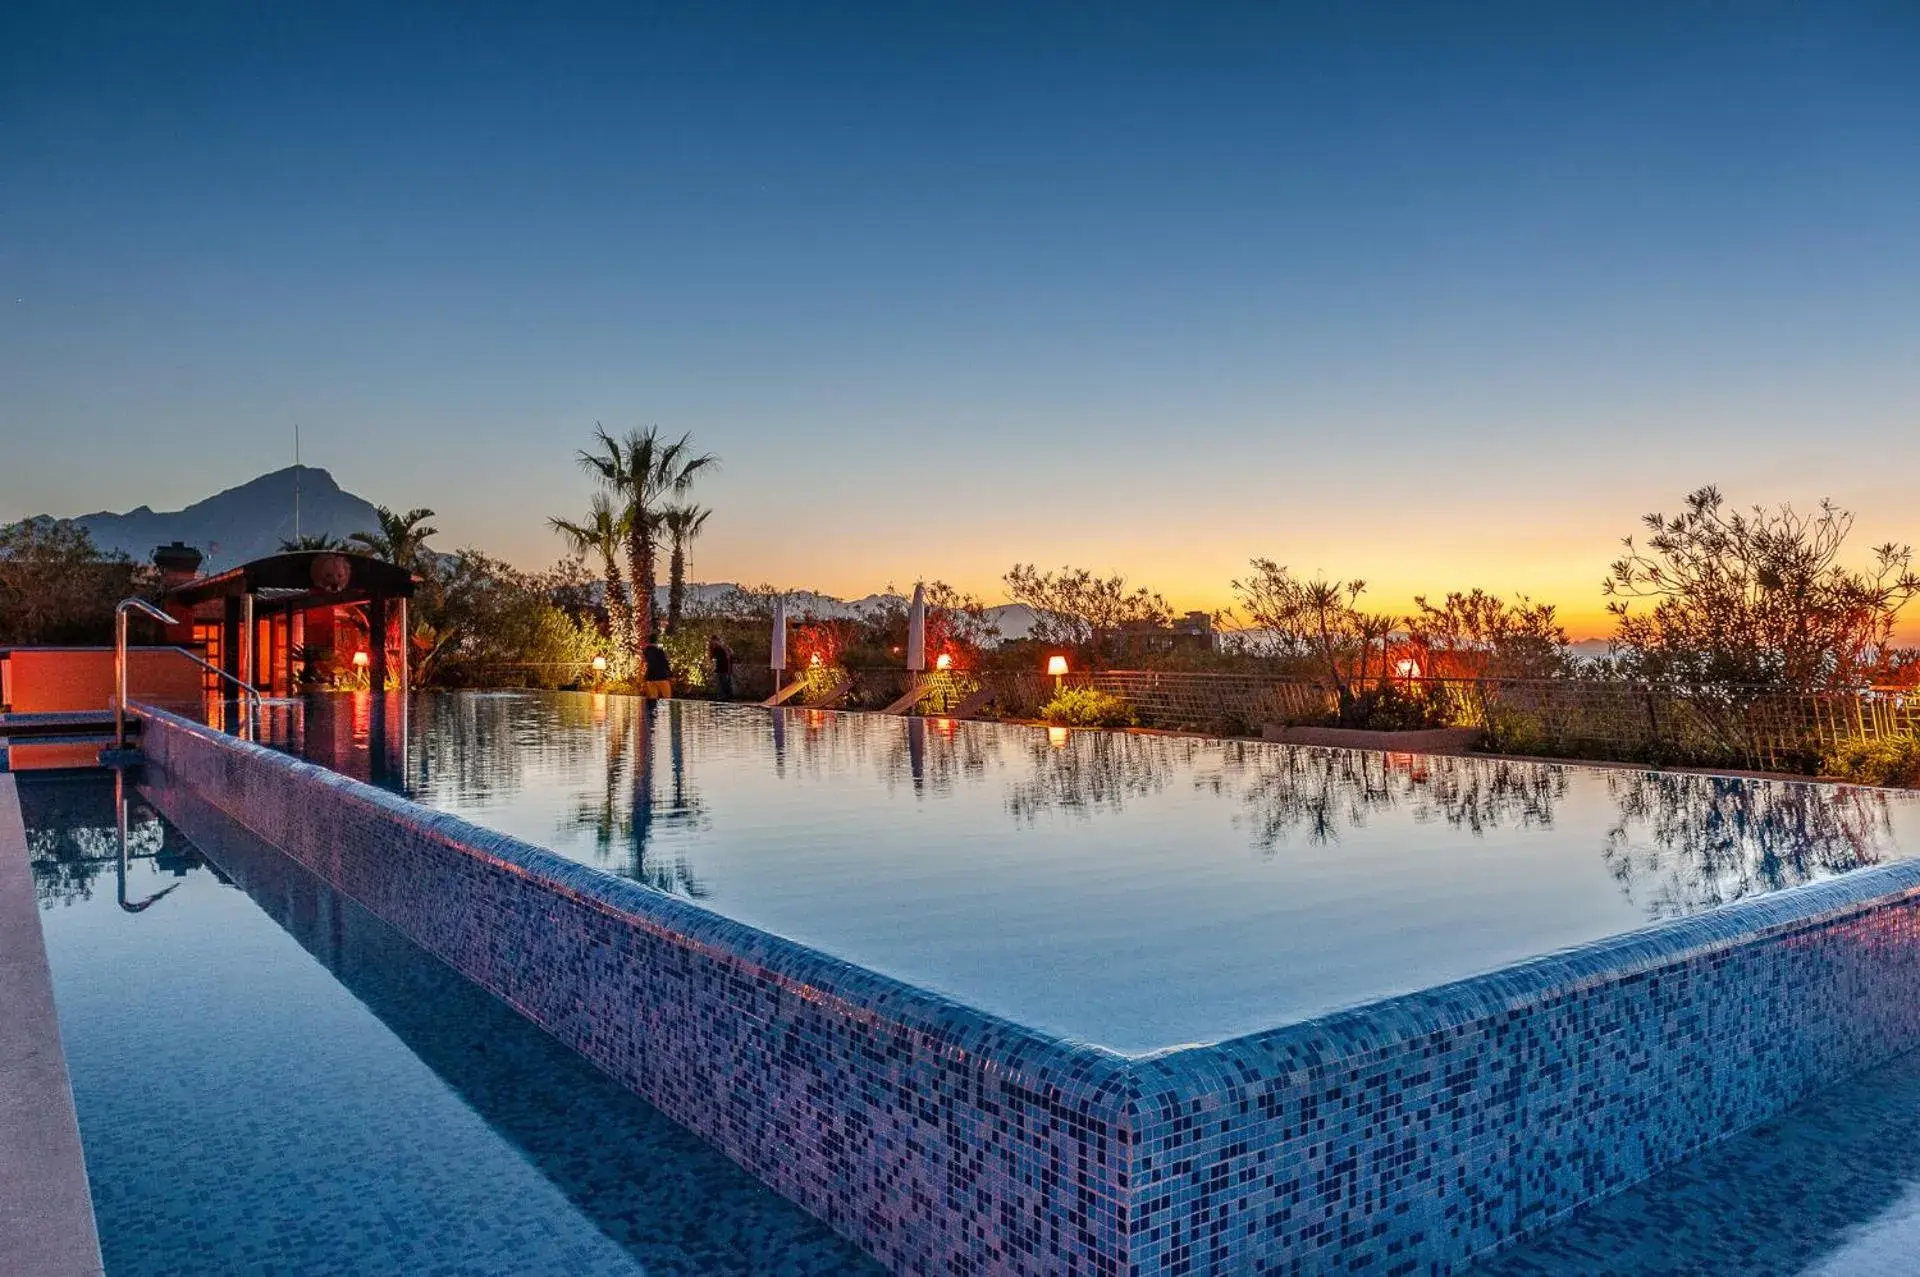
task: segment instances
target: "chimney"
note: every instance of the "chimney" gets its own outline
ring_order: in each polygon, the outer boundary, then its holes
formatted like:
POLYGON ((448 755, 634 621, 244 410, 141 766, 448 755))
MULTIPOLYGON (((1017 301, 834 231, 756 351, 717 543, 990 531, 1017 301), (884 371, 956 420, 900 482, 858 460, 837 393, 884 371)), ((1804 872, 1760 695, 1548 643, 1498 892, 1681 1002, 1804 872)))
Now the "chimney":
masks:
POLYGON ((203 560, 202 552, 177 540, 169 544, 158 547, 153 551, 151 558, 160 573, 162 590, 171 590, 194 579, 203 560))

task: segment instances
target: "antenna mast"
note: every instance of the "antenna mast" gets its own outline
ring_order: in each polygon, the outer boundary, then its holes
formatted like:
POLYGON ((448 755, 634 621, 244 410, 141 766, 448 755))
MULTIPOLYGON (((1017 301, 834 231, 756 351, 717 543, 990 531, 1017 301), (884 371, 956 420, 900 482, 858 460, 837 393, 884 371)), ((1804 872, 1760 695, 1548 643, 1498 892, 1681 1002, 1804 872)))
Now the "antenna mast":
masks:
POLYGON ((297 545, 301 538, 300 515, 301 473, 299 427, 296 421, 293 427, 294 437, 294 501, 293 505, 294 523, 294 540, 297 545))

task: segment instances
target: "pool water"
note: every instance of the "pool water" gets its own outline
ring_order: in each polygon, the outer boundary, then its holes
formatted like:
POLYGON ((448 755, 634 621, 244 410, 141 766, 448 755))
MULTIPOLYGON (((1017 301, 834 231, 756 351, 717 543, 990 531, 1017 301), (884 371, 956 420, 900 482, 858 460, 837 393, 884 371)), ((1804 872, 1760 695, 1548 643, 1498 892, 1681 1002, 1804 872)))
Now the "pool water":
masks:
POLYGON ((1064 730, 564 693, 422 693, 411 698, 321 697, 280 721, 274 739, 302 756, 810 946, 1041 1030, 1134 1053, 1225 1039, 1486 972, 1510 963, 1909 854, 1920 847, 1920 796, 1865 789, 1473 759, 1322 750, 1158 735, 1064 730))
POLYGON ((19 786, 59 1016, 107 1268, 110 1273, 833 1274, 878 1271, 863 1256, 517 1014, 210 809, 181 813, 195 839, 130 794, 124 872, 112 780, 21 776, 19 786))

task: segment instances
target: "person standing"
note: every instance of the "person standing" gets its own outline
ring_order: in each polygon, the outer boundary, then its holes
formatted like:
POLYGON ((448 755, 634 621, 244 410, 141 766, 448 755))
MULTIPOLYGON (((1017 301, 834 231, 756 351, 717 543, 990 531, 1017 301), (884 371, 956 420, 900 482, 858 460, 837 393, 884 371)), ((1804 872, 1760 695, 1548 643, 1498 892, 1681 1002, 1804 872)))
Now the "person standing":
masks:
POLYGON ((730 648, 717 634, 710 634, 708 653, 713 672, 717 695, 720 699, 731 700, 734 696, 734 656, 730 648))
POLYGON ((642 650, 643 676, 643 695, 648 699, 670 699, 672 695, 672 671, 668 655, 660 644, 658 633, 653 633, 642 650))

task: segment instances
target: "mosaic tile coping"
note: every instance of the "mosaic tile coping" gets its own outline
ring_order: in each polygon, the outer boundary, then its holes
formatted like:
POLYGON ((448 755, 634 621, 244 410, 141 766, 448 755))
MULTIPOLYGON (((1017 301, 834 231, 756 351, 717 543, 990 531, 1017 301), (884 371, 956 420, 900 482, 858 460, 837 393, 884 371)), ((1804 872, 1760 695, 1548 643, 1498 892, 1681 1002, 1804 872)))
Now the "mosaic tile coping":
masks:
MULTIPOLYGON (((763 1159, 690 1121, 737 1159, 901 1271, 1009 1272, 1318 1271, 1382 1264, 1380 1272, 1444 1271, 1535 1231, 1810 1093, 1920 1041, 1920 1016, 1875 1022, 1831 1058, 1810 1045, 1798 1073, 1771 1090, 1739 1075, 1740 1060, 1707 1085, 1741 1089, 1745 1107, 1714 1103, 1575 1184, 1521 1192, 1510 1174, 1490 1192, 1439 1184, 1446 1161, 1511 1158, 1522 1106, 1456 1130, 1447 1093, 1473 1088, 1454 1065, 1420 1066, 1465 1042, 1474 1074, 1522 1066, 1487 1053, 1517 1025, 1553 1045, 1525 1054, 1525 1065, 1548 1067, 1513 1084, 1527 1101, 1557 1100, 1561 1074, 1595 1066, 1590 1042, 1558 1058, 1561 1039, 1599 1040, 1616 1056, 1638 1027, 1608 1000, 1676 973, 1650 1003, 1667 1032, 1695 988, 1739 959, 1773 972, 1833 936, 1865 953, 1848 928, 1890 919, 1907 968, 1919 946, 1920 862, 1902 861, 1747 900, 1512 965, 1480 976, 1234 1039, 1130 1056, 1044 1034, 724 917, 710 910, 163 711, 142 708, 153 726, 148 746, 164 766, 177 738, 195 741, 339 804, 379 816, 461 855, 685 952, 775 982, 783 995, 859 1033, 911 1033, 914 1053, 977 1072, 1109 1131, 1119 1152, 1077 1178, 1107 1205, 1095 1222, 1061 1220, 1057 1200, 1033 1208, 1053 1226, 1084 1234, 1064 1244, 970 1242, 957 1257, 952 1239, 1007 1225, 1006 1200, 988 1210, 941 1202, 964 1216, 906 1246, 867 1235, 875 1202, 831 1201, 768 1169, 763 1159), (1452 1143, 1430 1166, 1421 1141, 1452 1143), (1275 1171, 1267 1152, 1305 1167, 1275 1171)), ((1004 1197, 1032 1184, 1033 1168, 1024 1160, 993 1189, 1004 1197)), ((688 1107, 609 1069, 684 1121, 688 1107)), ((245 811, 231 813, 273 842, 275 820, 252 821, 245 811)), ((976 1092, 986 1123, 1007 1120, 976 1092)), ((950 1164, 927 1178, 955 1178, 950 1164)))

